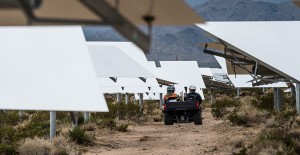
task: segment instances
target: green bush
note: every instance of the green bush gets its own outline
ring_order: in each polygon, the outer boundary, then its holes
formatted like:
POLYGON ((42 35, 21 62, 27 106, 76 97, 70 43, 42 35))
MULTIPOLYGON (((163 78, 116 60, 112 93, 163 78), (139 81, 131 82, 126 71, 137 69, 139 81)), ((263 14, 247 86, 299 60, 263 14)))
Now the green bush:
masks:
POLYGON ((34 114, 33 114, 30 121, 24 126, 18 127, 18 136, 22 138, 26 138, 28 137, 33 138, 37 136, 38 137, 49 137, 50 127, 50 116, 48 112, 38 112, 34 114))
POLYGON ((221 99, 216 101, 216 103, 215 103, 211 106, 212 110, 212 115, 216 118, 222 118, 226 115, 230 113, 233 109, 233 108, 238 106, 239 105, 239 101, 235 99, 231 99, 226 97, 226 98, 221 99))
POLYGON ((125 120, 127 115, 127 111, 129 110, 127 104, 126 106, 125 102, 120 102, 122 103, 117 103, 117 117, 121 120, 125 120))
POLYGON ((230 113, 228 116, 228 120, 233 123, 237 125, 246 125, 247 123, 247 118, 239 115, 234 111, 235 112, 230 113))
POLYGON ((17 143, 19 139, 20 138, 16 135, 17 131, 17 130, 12 127, 13 126, 7 125, 5 126, 0 126, 0 154, 14 154, 16 153, 17 145, 18 147, 17 143))
POLYGON ((107 105, 108 105, 109 112, 105 112, 91 113, 91 121, 97 121, 99 119, 105 118, 105 119, 109 118, 111 119, 115 119, 117 117, 118 111, 118 107, 117 105, 110 102, 109 101, 107 105))
POLYGON ((266 110, 270 112, 274 112, 274 94, 272 93, 268 93, 260 96, 255 100, 253 100, 251 101, 253 106, 257 107, 257 108, 262 110, 266 110))
POLYGON ((122 124, 118 126, 117 125, 117 129, 116 127, 117 131, 123 132, 127 132, 128 130, 128 126, 130 125, 126 124, 122 124))
POLYGON ((0 113, 0 126, 9 125, 13 125, 11 126, 17 125, 20 121, 20 117, 18 111, 7 111, 4 113, 0 113))
POLYGON ((4 154, 3 155, 7 154, 8 155, 13 154, 17 154, 16 149, 17 148, 13 145, 10 145, 2 143, 0 143, 0 154, 4 154))
POLYGON ((62 112, 58 111, 57 113, 56 111, 56 119, 58 123, 66 123, 70 122, 70 117, 68 112, 62 112))
POLYGON ((294 109, 286 109, 276 114, 275 119, 277 122, 278 123, 282 124, 288 121, 290 121, 290 120, 298 115, 297 112, 297 110, 293 108, 294 109))
POLYGON ((106 127, 110 129, 111 130, 116 129, 116 121, 114 119, 108 118, 104 118, 100 120, 99 125, 103 126, 101 127, 106 127))
POLYGON ((143 113, 140 109, 140 106, 137 104, 132 103, 134 102, 129 102, 127 106, 127 119, 135 122, 139 122, 140 121, 140 117, 144 114, 143 113))
POLYGON ((155 109, 159 109, 158 105, 160 104, 156 102, 158 101, 153 101, 149 100, 147 101, 146 101, 144 105, 144 109, 146 113, 147 116, 153 116, 155 111, 155 109))
POLYGON ((76 144, 86 144, 90 142, 85 133, 85 130, 79 127, 74 127, 72 131, 70 129, 69 132, 69 136, 72 141, 76 142, 76 144))
POLYGON ((84 117, 83 113, 78 113, 78 125, 84 124, 84 117))

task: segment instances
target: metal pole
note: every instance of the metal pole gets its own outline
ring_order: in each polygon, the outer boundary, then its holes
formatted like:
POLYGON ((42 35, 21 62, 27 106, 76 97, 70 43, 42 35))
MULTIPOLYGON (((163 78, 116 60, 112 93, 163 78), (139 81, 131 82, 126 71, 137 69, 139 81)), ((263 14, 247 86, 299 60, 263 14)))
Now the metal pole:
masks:
POLYGON ((90 112, 84 112, 84 122, 88 122, 90 118, 90 112))
POLYGON ((300 83, 296 83, 296 106, 298 114, 300 114, 300 83))
POLYGON ((125 95, 125 104, 128 104, 129 100, 129 94, 127 92, 125 95))
POLYGON ((70 112, 70 113, 72 120, 72 126, 73 128, 78 126, 78 119, 77 112, 70 112))
POLYGON ((292 83, 291 90, 291 94, 293 99, 297 98, 296 97, 296 92, 295 87, 292 83))
POLYGON ((143 93, 139 93, 139 102, 140 108, 142 111, 143 107, 143 93))
POLYGON ((210 91, 211 104, 213 104, 215 103, 215 97, 213 93, 213 90, 210 90, 210 91))
POLYGON ((24 113, 24 111, 19 111, 19 117, 23 117, 24 113))
POLYGON ((237 88, 237 98, 240 98, 240 90, 241 89, 237 88))
POLYGON ((54 111, 50 111, 50 139, 54 138, 56 135, 56 112, 54 111))
POLYGON ((277 102, 278 111, 281 111, 283 102, 283 93, 281 88, 279 88, 277 89, 278 93, 278 104, 277 102))
POLYGON ((121 103, 122 97, 121 98, 121 93, 117 93, 117 103, 121 103))
POLYGON ((160 107, 158 108, 161 108, 162 107, 164 103, 163 98, 163 93, 158 94, 160 95, 160 107))
POLYGON ((266 91, 266 88, 264 86, 262 89, 263 93, 267 92, 266 91))
POLYGON ((274 88, 274 110, 278 112, 281 110, 282 102, 283 98, 282 100, 282 93, 280 88, 274 88))
POLYGON ((136 104, 136 99, 137 101, 136 97, 136 93, 134 96, 134 104, 136 104))

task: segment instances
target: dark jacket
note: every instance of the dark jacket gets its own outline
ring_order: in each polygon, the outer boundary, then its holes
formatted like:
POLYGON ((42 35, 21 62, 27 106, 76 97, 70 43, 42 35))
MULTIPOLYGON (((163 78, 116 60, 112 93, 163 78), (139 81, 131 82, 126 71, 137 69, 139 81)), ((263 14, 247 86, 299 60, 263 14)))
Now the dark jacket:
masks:
POLYGON ((190 94, 189 92, 185 98, 185 102, 187 100, 193 100, 194 102, 194 100, 198 101, 199 105, 200 104, 202 103, 202 99, 199 93, 194 92, 190 92, 190 94))

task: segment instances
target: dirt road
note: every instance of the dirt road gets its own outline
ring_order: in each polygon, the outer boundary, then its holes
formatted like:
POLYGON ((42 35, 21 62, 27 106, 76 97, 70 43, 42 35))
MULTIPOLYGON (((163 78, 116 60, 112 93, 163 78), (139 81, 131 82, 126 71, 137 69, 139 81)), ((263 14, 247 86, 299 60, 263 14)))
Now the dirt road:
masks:
POLYGON ((87 148, 89 155, 104 154, 102 155, 110 154, 122 155, 153 154, 153 155, 160 154, 170 155, 179 154, 184 154, 188 155, 193 154, 230 154, 234 151, 238 150, 240 144, 246 144, 255 138, 255 135, 260 131, 259 127, 255 128, 248 128, 233 126, 230 123, 214 119, 211 114, 210 109, 205 109, 203 112, 203 125, 197 126, 192 123, 186 124, 175 124, 172 126, 164 126, 162 122, 158 122, 148 123, 129 127, 129 131, 124 133, 118 132, 112 133, 108 131, 104 131, 97 135, 97 141, 95 146, 87 148))

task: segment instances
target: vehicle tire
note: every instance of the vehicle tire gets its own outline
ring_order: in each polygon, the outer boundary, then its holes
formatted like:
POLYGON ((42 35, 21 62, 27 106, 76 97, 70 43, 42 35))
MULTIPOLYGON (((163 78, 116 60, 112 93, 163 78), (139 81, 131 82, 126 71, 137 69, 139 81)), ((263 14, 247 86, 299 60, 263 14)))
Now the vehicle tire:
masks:
POLYGON ((165 112, 164 117, 164 125, 173 125, 172 118, 172 117, 171 113, 167 112, 165 112))
POLYGON ((202 125, 202 114, 201 110, 194 112, 194 124, 197 125, 202 125))

